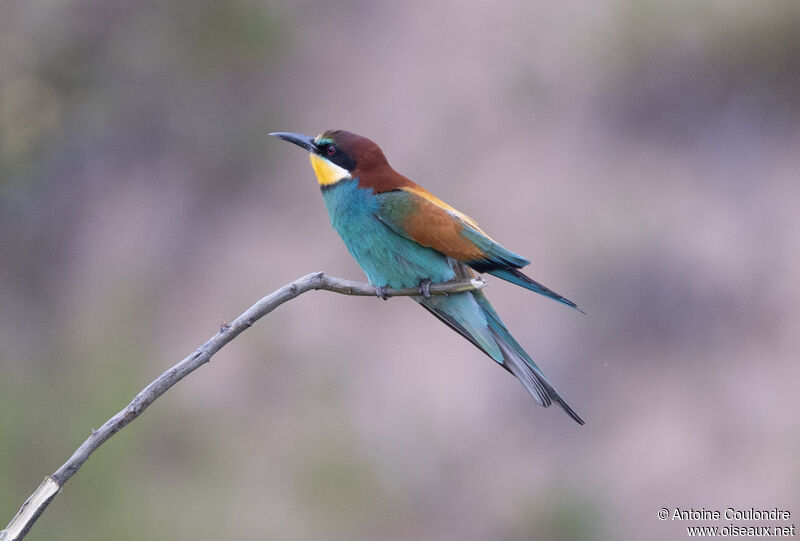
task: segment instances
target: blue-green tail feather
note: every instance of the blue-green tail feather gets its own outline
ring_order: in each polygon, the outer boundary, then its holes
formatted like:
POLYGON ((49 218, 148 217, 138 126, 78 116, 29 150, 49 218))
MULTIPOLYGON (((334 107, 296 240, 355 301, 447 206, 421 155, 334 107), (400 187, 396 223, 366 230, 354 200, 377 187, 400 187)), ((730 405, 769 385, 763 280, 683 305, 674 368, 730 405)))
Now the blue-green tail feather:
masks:
POLYGON ((451 328, 463 336, 519 379, 523 385, 538 403, 547 408, 552 402, 557 402, 571 418, 581 425, 585 423, 560 396, 531 358, 509 332, 489 302, 480 291, 473 291, 448 296, 414 297, 419 303, 451 328))
POLYGON ((511 355, 506 355, 507 367, 526 387, 531 392, 529 385, 533 385, 537 389, 543 389, 549 399, 556 402, 564 409, 566 413, 578 423, 583 425, 584 421, 572 409, 552 386, 533 360, 509 332, 491 305, 482 292, 476 290, 473 294, 476 300, 486 315, 489 326, 496 335, 497 340, 502 349, 507 346, 511 351, 511 355), (519 364, 520 359, 525 362, 519 364), (518 372, 522 372, 522 376, 518 372))

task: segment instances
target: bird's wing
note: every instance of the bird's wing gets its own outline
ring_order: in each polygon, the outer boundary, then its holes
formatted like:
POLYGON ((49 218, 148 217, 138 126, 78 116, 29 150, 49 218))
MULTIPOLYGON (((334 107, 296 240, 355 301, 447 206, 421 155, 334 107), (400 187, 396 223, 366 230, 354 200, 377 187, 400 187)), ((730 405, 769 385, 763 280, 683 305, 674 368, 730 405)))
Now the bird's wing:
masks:
POLYGON ((488 273, 582 311, 574 302, 529 277, 517 269, 529 264, 528 260, 505 248, 483 232, 474 220, 437 198, 419 186, 409 186, 377 194, 380 204, 376 213, 377 218, 396 233, 466 264, 477 271, 488 273))
POLYGON ((385 225, 398 234, 467 264, 480 272, 495 269, 515 269, 528 265, 529 261, 505 248, 482 231, 474 220, 437 198, 419 186, 411 186, 377 194, 380 204, 376 215, 385 225))

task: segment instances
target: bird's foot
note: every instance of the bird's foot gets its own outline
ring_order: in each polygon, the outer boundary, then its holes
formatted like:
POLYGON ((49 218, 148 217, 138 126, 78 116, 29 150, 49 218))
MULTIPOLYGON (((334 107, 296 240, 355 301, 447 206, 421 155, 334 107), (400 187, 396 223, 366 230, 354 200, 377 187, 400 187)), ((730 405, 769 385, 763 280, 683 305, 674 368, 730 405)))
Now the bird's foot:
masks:
POLYGON ((430 290, 431 282, 429 279, 423 279, 419 284, 419 291, 422 296, 426 298, 430 298, 431 294, 430 290))
POLYGON ((376 293, 377 297, 384 300, 388 300, 388 296, 386 292, 388 288, 381 286, 376 286, 376 293))

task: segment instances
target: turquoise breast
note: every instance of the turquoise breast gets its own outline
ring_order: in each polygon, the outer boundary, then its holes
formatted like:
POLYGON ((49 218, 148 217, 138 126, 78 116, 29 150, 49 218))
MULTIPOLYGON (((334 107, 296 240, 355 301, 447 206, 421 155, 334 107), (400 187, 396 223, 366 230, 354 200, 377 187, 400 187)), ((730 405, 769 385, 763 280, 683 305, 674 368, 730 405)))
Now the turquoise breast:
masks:
POLYGON ((332 225, 341 237, 350 253, 365 273, 370 283, 376 286, 399 288, 417 286, 423 280, 427 279, 434 283, 452 280, 456 276, 447 257, 440 253, 397 234, 384 225, 376 216, 380 209, 380 202, 371 189, 359 188, 358 179, 346 180, 322 188, 322 193, 332 225))

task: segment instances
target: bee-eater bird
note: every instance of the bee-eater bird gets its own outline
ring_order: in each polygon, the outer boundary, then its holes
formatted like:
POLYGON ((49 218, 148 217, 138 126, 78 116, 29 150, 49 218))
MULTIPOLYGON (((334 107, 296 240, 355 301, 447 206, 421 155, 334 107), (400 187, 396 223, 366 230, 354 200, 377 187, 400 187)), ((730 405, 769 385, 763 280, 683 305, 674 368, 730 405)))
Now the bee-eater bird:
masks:
POLYGON ((485 272, 553 299, 579 310, 576 304, 525 275, 519 269, 529 264, 528 260, 503 247, 480 229, 475 221, 442 201, 392 168, 380 148, 370 139, 342 130, 330 130, 316 137, 293 133, 277 132, 270 134, 307 150, 333 226, 372 285, 378 288, 403 288, 420 286, 420 296, 411 297, 430 312, 519 379, 536 401, 545 408, 555 401, 579 424, 585 423, 561 397, 531 358, 512 336, 482 292, 478 290, 435 296, 425 294, 427 285, 473 276, 471 269, 481 273, 485 272))

